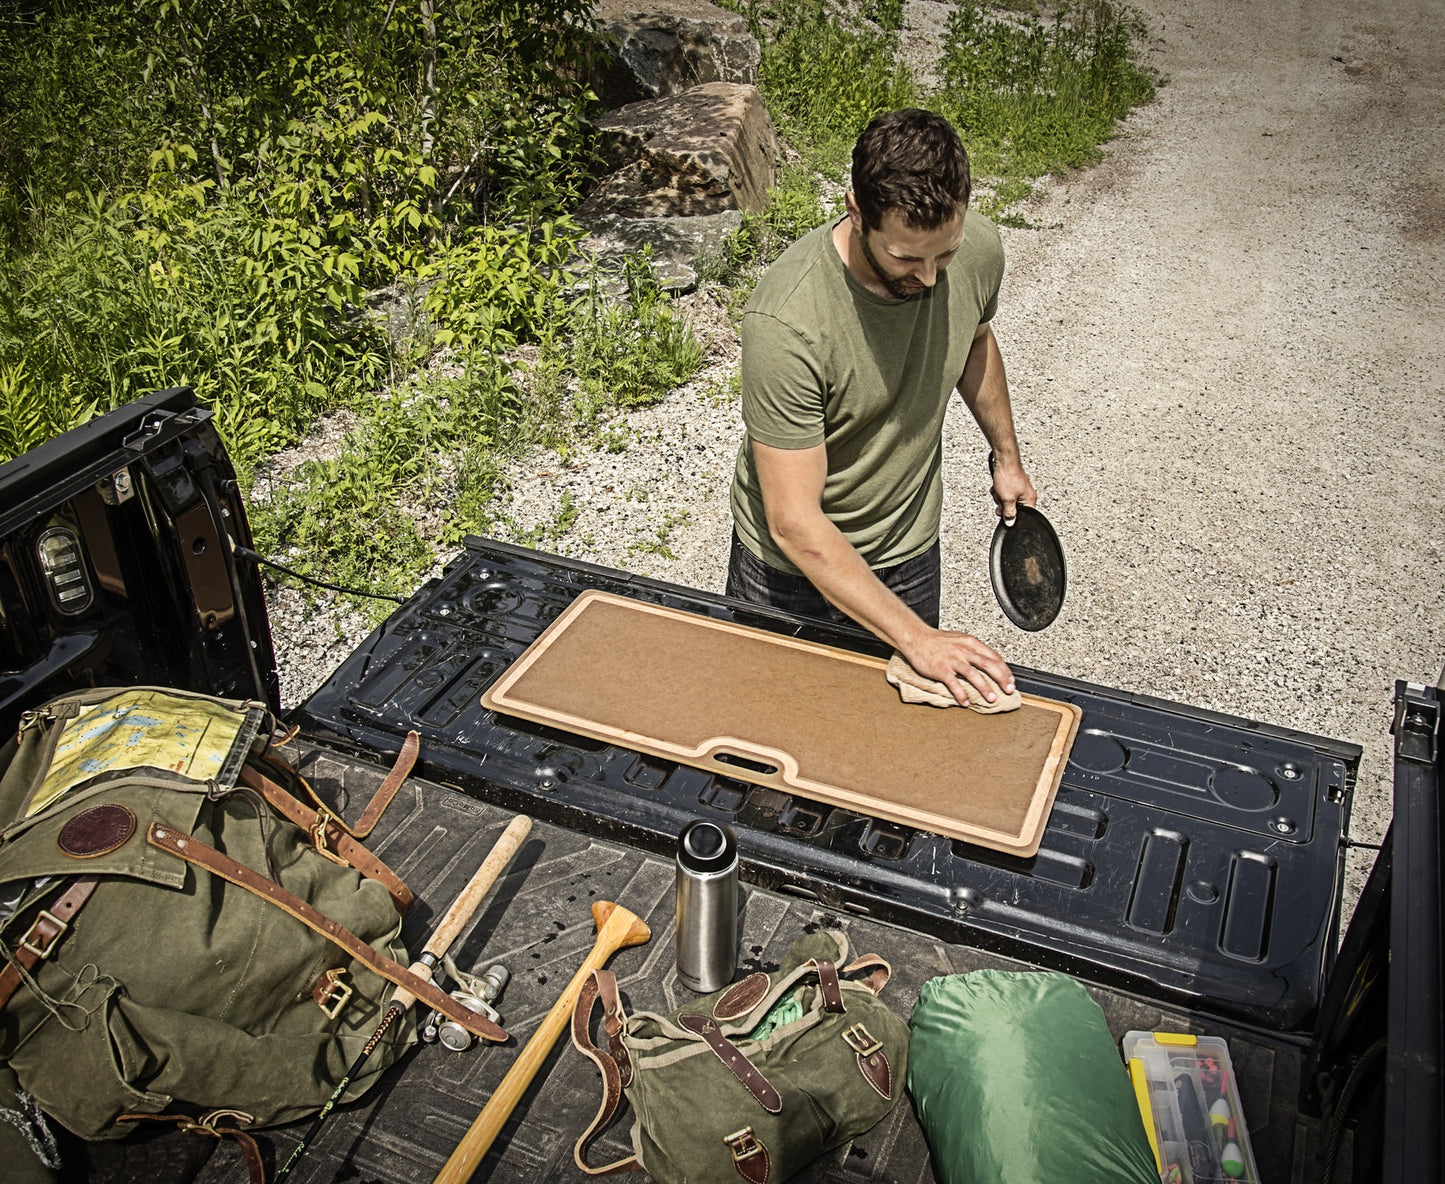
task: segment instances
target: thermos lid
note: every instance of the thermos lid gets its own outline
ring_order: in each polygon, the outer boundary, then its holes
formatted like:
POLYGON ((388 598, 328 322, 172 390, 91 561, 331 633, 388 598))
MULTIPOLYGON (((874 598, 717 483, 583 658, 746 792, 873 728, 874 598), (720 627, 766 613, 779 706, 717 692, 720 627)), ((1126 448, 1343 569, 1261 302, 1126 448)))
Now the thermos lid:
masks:
POLYGON ((706 874, 726 870, 735 862, 737 855, 736 835, 728 825, 705 820, 694 820, 686 825, 680 833, 678 843, 678 862, 687 871, 706 874))

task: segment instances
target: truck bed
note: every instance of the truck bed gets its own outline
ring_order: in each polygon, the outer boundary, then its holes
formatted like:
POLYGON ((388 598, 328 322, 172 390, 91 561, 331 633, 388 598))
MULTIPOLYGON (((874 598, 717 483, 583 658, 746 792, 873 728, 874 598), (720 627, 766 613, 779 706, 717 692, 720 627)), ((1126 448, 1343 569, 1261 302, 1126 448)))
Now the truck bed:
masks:
MULTIPOLYGON (((1343 849, 1358 748, 1036 671, 1016 670, 1024 690, 1079 705, 1082 724, 1037 856, 1023 860, 489 712, 480 693, 584 589, 602 590, 863 652, 881 652, 868 635, 529 550, 473 538, 442 576, 421 588, 294 713, 312 778, 352 818, 411 728, 423 738, 417 773, 375 834, 380 851, 418 893, 405 936, 416 949, 515 811, 537 819, 532 839, 488 902, 459 955, 465 970, 503 961, 515 975, 500 1004, 512 1041, 453 1055, 431 1044, 405 1057, 364 1100, 333 1115, 296 1179, 430 1180, 592 944, 589 902, 610 896, 650 921, 653 940, 614 958, 630 1005, 664 1011, 682 1000, 672 953, 672 851, 683 824, 702 815, 736 829, 746 891, 744 964, 768 965, 810 924, 842 927, 858 952, 877 952, 896 968, 885 998, 906 1015, 929 976, 987 966, 1043 967, 1076 975, 1099 1000, 1115 1033, 1159 1026, 1228 1038, 1256 1157, 1268 1182, 1314 1180, 1321 1080, 1335 1090, 1389 1017, 1389 1095, 1358 1128, 1366 1163, 1384 1163, 1390 1181, 1434 1178, 1439 1161, 1439 705, 1432 691, 1402 686, 1397 708, 1399 842, 1379 859, 1336 965, 1343 849)), ((261 578, 228 544, 252 545, 237 484, 208 412, 181 388, 148 396, 0 468, 4 673, 0 714, 11 729, 21 711, 78 686, 159 685, 280 702, 261 578), (90 598, 79 611, 56 610, 37 547, 43 531, 60 530, 85 557, 90 598)), ((596 1109, 591 1063, 559 1046, 481 1169, 488 1180, 576 1179, 570 1145, 596 1109)), ((805 1179, 930 1180, 921 1133, 906 1104, 882 1127, 822 1160, 805 1179)), ((134 1141, 79 1148, 67 1178, 109 1181, 184 1179, 183 1164, 131 1161, 134 1141)), ((239 1158, 224 1146, 205 1169, 211 1182, 243 1178, 239 1158)), ((286 1158, 300 1128, 260 1134, 274 1162, 286 1158)), ((625 1122, 598 1151, 625 1151, 625 1122)))
MULTIPOLYGON (((421 771, 484 800, 670 858, 680 828, 699 815, 727 821, 737 831, 744 875, 750 881, 851 915, 871 918, 1270 1030, 1303 1034, 1316 1010, 1337 941, 1343 845, 1359 748, 1029 670, 1015 669, 1020 689, 1081 707, 1078 735, 1037 855, 1025 860, 491 712, 480 705, 481 693, 579 593, 593 588, 863 652, 883 653, 876 639, 863 633, 488 540, 470 539, 463 554, 354 652, 296 714, 308 735, 365 758, 399 750, 408 728, 421 733, 421 771)), ((826 688, 819 688, 818 712, 827 713, 826 688)))
MULTIPOLYGON (((335 1111, 291 1177, 298 1181, 356 1180, 390 1182, 430 1180, 443 1164, 593 943, 590 903, 601 898, 620 902, 646 920, 654 933, 648 944, 619 952, 611 961, 628 1006, 667 1011, 692 996, 676 979, 673 939, 673 862, 635 846, 540 821, 454 951, 458 967, 478 973, 498 961, 513 975, 498 1004, 510 1041, 452 1052, 435 1043, 414 1047, 363 1100, 335 1111)), ((1124 991, 1091 986, 1117 1037, 1132 1028, 1209 1032, 1229 1039, 1259 1170, 1271 1184, 1308 1181, 1321 1124, 1296 1112, 1303 1053, 1301 1041, 1190 1014, 1124 991)), ((370 844, 410 883, 419 898, 403 927, 409 948, 417 948, 513 816, 513 811, 415 776, 392 805, 370 844)), ((1025 968, 1021 962, 752 884, 747 885, 743 924, 743 970, 771 967, 795 936, 817 925, 843 929, 855 953, 875 952, 892 962, 894 976, 882 998, 906 1016, 926 978, 984 967, 1025 968)), ((563 1036, 476 1176, 500 1184, 585 1180, 572 1161, 572 1143, 595 1114, 599 1093, 596 1070, 563 1036)), ((921 1129, 905 1100, 881 1126, 820 1160, 798 1179, 806 1181, 889 1181, 924 1184, 935 1179, 921 1129)), ((324 797, 355 818, 385 771, 328 746, 305 743, 302 767, 324 797)), ((202 1184, 242 1184, 247 1172, 235 1146, 222 1142, 199 1178, 202 1184)), ((593 1151, 594 1164, 629 1154, 626 1110, 593 1151)), ((308 1123, 261 1133, 260 1140, 275 1163, 283 1163, 308 1123)))

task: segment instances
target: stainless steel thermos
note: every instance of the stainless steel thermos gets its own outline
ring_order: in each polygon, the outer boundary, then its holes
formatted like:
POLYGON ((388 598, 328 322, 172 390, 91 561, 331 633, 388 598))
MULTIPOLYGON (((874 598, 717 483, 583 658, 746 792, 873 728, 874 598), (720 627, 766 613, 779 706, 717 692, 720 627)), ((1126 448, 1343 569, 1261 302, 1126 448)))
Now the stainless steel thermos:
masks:
POLYGON ((678 978, 687 987, 702 994, 714 991, 730 983, 735 973, 738 943, 738 857, 735 833, 727 825, 707 820, 694 820, 685 826, 679 836, 676 863, 676 947, 678 978))

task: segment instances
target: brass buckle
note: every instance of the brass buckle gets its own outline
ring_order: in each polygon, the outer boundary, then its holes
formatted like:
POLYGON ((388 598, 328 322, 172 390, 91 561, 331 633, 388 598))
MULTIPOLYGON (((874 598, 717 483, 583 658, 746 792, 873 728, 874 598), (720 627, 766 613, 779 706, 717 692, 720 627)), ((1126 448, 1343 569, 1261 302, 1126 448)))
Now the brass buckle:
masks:
POLYGON ((731 1151, 734 1162, 738 1162, 761 1153, 763 1149, 761 1144, 756 1140, 752 1126, 747 1126, 724 1137, 723 1141, 731 1151))
POLYGON ((340 980, 349 972, 344 968, 335 968, 325 972, 323 977, 326 981, 324 996, 316 999, 317 1005, 327 1018, 335 1020, 353 995, 353 987, 340 980))
POLYGON ((861 1056, 866 1057, 882 1047, 881 1042, 872 1037, 861 1022, 859 1022, 844 1030, 841 1035, 845 1042, 861 1056))
POLYGON ((327 826, 332 821, 332 816, 324 811, 318 811, 316 819, 311 828, 310 835, 314 849, 322 856, 330 861, 343 867, 351 866, 345 859, 331 850, 328 844, 327 826))
POLYGON ((58 941, 68 929, 68 924, 57 917, 48 910, 42 909, 37 915, 29 931, 19 944, 20 949, 28 951, 40 959, 46 960, 58 941), (44 936, 38 932, 42 921, 49 921, 55 928, 55 932, 51 935, 47 944, 44 947, 34 944, 44 936))

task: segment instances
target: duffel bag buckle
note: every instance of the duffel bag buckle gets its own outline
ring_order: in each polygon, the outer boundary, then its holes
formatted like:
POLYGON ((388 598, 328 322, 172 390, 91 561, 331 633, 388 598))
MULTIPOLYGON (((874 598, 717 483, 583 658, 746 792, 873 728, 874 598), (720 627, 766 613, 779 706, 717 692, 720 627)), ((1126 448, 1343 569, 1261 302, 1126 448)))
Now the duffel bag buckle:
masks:
POLYGON ((58 941, 68 930, 69 924, 45 909, 41 909, 31 927, 19 944, 19 948, 31 953, 41 960, 47 959, 58 941))
POLYGON ((881 1041, 876 1040, 867 1030, 861 1021, 842 1031, 842 1037, 849 1046, 861 1056, 866 1057, 882 1047, 881 1041))
POLYGON ((335 968, 325 972, 312 995, 319 1008, 328 1019, 335 1020, 354 994, 352 986, 340 980, 349 972, 344 968, 335 968))
POLYGON ((763 1149, 761 1144, 757 1140, 751 1126, 747 1126, 724 1137, 723 1141, 728 1147, 732 1154, 734 1162, 738 1162, 760 1154, 763 1149))

